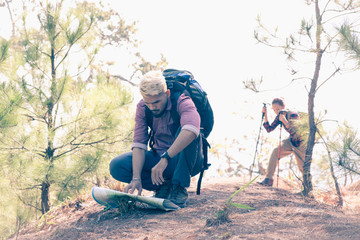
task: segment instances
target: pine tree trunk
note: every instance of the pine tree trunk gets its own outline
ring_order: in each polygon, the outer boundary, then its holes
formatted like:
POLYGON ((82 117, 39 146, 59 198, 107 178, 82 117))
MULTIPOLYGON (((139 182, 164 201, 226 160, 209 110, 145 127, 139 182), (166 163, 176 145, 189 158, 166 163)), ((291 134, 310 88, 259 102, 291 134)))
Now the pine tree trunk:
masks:
POLYGON ((53 112, 55 103, 56 95, 56 78, 55 55, 55 36, 51 40, 50 58, 51 64, 51 73, 52 79, 51 86, 50 91, 51 89, 51 94, 46 103, 47 112, 46 117, 48 140, 47 147, 45 151, 45 159, 48 163, 48 167, 45 179, 42 184, 41 193, 41 209, 43 214, 50 210, 50 183, 48 180, 51 175, 54 164, 54 145, 53 147, 54 139, 54 135, 55 129, 53 112))
POLYGON ((340 187, 338 183, 337 178, 334 171, 333 163, 330 153, 330 151, 328 151, 328 153, 330 164, 330 169, 331 175, 334 181, 335 188, 337 193, 338 199, 338 206, 343 206, 343 199, 341 193, 340 187))
POLYGON ((317 131, 317 126, 316 128, 314 113, 315 97, 320 70, 322 57, 323 55, 323 50, 321 49, 321 45, 322 21, 319 8, 318 1, 315 1, 315 9, 317 22, 316 39, 316 54, 317 52, 315 69, 313 78, 312 78, 310 90, 308 96, 308 105, 309 127, 309 133, 306 151, 303 176, 303 186, 304 188, 303 195, 307 196, 312 189, 311 165, 314 145, 315 145, 315 135, 317 131))
POLYGON ((42 214, 44 214, 50 210, 50 204, 49 195, 50 183, 46 181, 45 180, 42 184, 41 189, 41 208, 42 214))

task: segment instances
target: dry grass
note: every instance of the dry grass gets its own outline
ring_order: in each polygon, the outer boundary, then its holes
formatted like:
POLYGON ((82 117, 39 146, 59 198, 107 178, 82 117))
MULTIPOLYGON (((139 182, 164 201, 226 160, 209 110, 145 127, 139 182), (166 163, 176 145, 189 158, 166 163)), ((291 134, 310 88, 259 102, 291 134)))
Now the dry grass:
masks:
MULTIPOLYGON (((170 212, 165 212, 138 206, 128 212, 120 214, 114 209, 106 211, 89 197, 85 202, 71 202, 53 211, 51 220, 53 224, 45 225, 37 233, 35 229, 37 224, 30 226, 20 232, 19 239, 24 240, 66 239, 87 240, 124 239, 146 239, 150 240, 175 239, 205 240, 232 239, 321 239, 357 239, 360 235, 360 213, 348 212, 345 208, 339 209, 331 205, 320 202, 315 199, 304 198, 295 194, 299 189, 288 189, 281 181, 278 188, 264 187, 254 183, 233 198, 233 202, 240 203, 253 207, 254 210, 235 208, 227 209, 224 205, 232 194, 247 182, 239 178, 223 179, 204 179, 201 195, 196 195, 196 180, 189 189, 189 207, 170 212)), ((345 197, 356 199, 359 204, 359 195, 349 195, 357 192, 352 189, 347 192, 344 189, 345 197)))
POLYGON ((230 208, 225 205, 225 206, 220 209, 220 210, 215 213, 215 217, 209 218, 206 221, 206 222, 205 226, 208 227, 215 226, 219 226, 220 224, 224 224, 230 222, 231 222, 230 217, 230 208))

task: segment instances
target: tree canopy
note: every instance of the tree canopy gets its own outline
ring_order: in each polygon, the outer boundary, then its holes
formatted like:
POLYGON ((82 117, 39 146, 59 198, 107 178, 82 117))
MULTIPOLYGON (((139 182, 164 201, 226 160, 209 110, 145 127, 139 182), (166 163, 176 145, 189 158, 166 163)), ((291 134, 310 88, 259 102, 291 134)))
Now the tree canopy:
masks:
MULTIPOLYGON (((133 127, 131 86, 127 82, 132 83, 132 77, 144 69, 160 68, 167 63, 164 57, 154 65, 144 59, 139 52, 134 54, 137 61, 127 63, 133 66, 133 74, 129 79, 109 72, 108 65, 101 52, 106 47, 136 49, 137 45, 135 23, 129 24, 117 13, 100 4, 84 2, 59 1, 55 3, 30 1, 25 3, 20 18, 16 20, 12 18, 14 29, 10 40, 1 40, 0 53, 0 64, 2 80, 0 87, 0 162, 2 169, 0 175, 6 180, 2 182, 0 188, 4 194, 0 206, 2 211, 12 223, 16 219, 18 227, 39 211, 44 215, 55 204, 77 194, 90 185, 99 184, 105 180, 109 160, 129 148, 133 127)), ((1 231, 5 235, 9 228, 4 227, 1 231)), ((7 2, 10 12, 12 6, 7 2)))

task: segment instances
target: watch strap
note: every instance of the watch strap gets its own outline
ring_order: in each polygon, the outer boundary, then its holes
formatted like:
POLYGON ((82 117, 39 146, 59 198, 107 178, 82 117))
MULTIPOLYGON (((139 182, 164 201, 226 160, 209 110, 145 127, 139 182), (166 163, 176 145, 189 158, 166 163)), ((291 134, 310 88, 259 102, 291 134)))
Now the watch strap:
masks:
POLYGON ((169 161, 171 158, 168 153, 167 151, 165 152, 159 157, 167 159, 169 161))

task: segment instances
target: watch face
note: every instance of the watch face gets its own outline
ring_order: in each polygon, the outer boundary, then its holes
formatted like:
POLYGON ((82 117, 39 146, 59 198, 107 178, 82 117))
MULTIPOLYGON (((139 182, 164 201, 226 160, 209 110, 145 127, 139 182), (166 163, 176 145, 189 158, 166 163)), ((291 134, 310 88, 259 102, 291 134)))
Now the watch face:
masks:
POLYGON ((168 161, 170 158, 167 152, 164 152, 161 156, 161 158, 166 158, 168 161))

